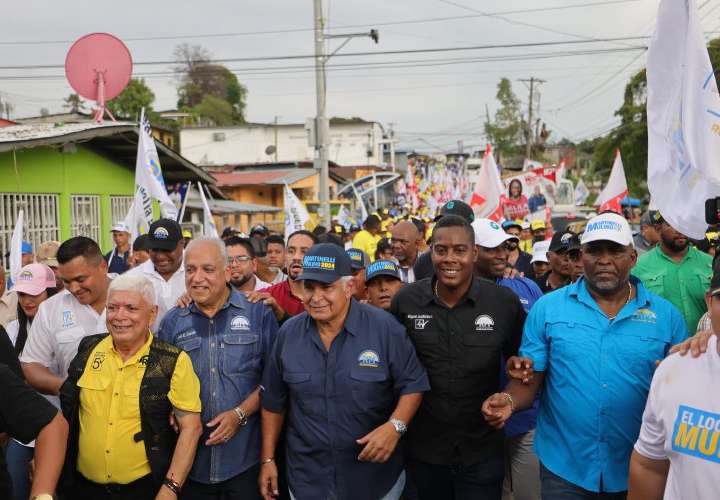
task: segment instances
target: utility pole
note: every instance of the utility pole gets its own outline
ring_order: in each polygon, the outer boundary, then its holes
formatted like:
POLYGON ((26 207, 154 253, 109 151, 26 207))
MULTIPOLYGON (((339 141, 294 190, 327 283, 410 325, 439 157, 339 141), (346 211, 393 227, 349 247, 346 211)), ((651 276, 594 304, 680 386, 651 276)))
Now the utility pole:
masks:
POLYGON ((533 137, 533 110, 534 88, 535 84, 545 83, 545 80, 537 79, 532 77, 529 79, 520 79, 521 82, 525 83, 529 83, 529 100, 528 115, 526 131, 527 135, 526 148, 526 159, 530 160, 533 137))
POLYGON ((276 115, 274 118, 274 145, 275 149, 274 158, 275 163, 278 163, 278 120, 279 116, 276 115))
POLYGON ((329 198, 328 134, 329 124, 326 115, 326 64, 329 59, 340 50, 354 37, 369 37, 377 44, 379 40, 378 30, 373 29, 367 33, 359 33, 324 35, 324 22, 322 8, 322 0, 313 0, 314 20, 315 65, 316 87, 316 96, 317 106, 315 124, 315 147, 317 154, 315 168, 319 170, 319 214, 321 223, 329 228, 331 224, 331 216, 329 198), (325 40, 342 37, 345 41, 329 55, 325 55, 325 40))
POLYGON ((319 212, 320 220, 325 227, 330 227, 331 222, 329 198, 329 173, 326 128, 326 87, 324 43, 322 0, 314 0, 314 20, 316 91, 316 121, 315 125, 316 137, 315 146, 317 153, 317 166, 319 173, 319 212))

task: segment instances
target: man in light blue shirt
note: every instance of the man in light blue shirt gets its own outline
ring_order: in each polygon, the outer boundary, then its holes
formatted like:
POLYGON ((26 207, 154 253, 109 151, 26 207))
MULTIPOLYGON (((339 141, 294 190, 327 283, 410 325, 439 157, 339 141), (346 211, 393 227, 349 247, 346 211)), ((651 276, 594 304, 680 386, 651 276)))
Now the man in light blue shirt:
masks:
POLYGON ((526 321, 519 357, 508 360, 509 374, 514 378, 503 393, 495 394, 484 402, 482 412, 492 425, 502 427, 513 412, 529 406, 535 394, 544 384, 535 437, 535 449, 541 463, 542 497, 555 500, 624 499, 627 488, 629 459, 640 428, 642 415, 656 361, 664 358, 671 346, 685 339, 687 334, 681 313, 666 300, 648 292, 639 280, 629 275, 638 257, 632 245, 632 234, 626 220, 616 213, 603 213, 590 220, 581 241, 584 275, 577 282, 545 296, 536 303, 526 321))

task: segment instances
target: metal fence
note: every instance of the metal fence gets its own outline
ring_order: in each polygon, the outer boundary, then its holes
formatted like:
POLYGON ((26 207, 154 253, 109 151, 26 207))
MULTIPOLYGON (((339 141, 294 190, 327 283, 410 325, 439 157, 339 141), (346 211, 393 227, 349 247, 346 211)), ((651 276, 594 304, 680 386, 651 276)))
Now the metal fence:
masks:
POLYGON ((0 193, 0 261, 4 270, 9 270, 9 253, 11 237, 17 221, 19 209, 23 209, 24 223, 24 240, 29 241, 35 249, 42 243, 48 241, 59 241, 60 237, 59 218, 59 196, 55 194, 11 193, 0 193))
POLYGON ((71 204, 72 216, 71 220, 72 226, 72 236, 85 236, 90 238, 97 242, 100 242, 100 214, 99 205, 100 197, 96 195, 71 195, 71 204))
POLYGON ((128 212, 133 201, 133 196, 110 196, 112 218, 111 222, 113 225, 118 222, 124 220, 128 212))

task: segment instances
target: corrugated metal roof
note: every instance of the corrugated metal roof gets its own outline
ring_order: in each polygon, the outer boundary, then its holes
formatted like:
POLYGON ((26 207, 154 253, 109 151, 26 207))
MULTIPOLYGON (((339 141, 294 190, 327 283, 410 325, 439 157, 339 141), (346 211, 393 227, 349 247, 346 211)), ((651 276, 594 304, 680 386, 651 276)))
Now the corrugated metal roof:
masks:
POLYGON ((315 170, 311 168, 298 168, 290 170, 283 169, 263 170, 258 170, 223 173, 219 172, 211 174, 215 177, 218 187, 223 187, 249 185, 283 185, 287 183, 289 185, 316 174, 315 170))
POLYGON ((57 138, 67 135, 90 131, 115 133, 119 129, 135 128, 137 125, 130 122, 106 122, 102 123, 90 122, 84 122, 80 123, 68 123, 64 124, 46 123, 39 123, 23 124, 4 127, 0 130, 0 147, 10 145, 7 143, 13 143, 39 140, 57 138))

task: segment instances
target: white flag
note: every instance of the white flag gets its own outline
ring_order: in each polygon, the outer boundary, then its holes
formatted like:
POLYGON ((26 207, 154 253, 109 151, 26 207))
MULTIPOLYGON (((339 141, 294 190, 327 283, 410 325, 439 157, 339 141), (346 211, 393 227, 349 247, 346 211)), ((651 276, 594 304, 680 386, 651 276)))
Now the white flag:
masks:
POLYGON ((178 211, 167 192, 162 174, 160 163, 149 123, 143 109, 141 113, 135 175, 135 195, 133 205, 127 219, 133 237, 146 233, 153 219, 152 200, 157 200, 160 205, 161 217, 176 219, 178 211))
POLYGON ((18 212, 16 224, 11 237, 9 263, 10 273, 10 277, 13 282, 17 282, 17 277, 22 267, 22 247, 24 224, 24 212, 21 208, 18 212))
POLYGON ((343 226, 347 231, 353 223, 351 219, 349 211, 343 205, 339 208, 338 213, 336 218, 338 223, 343 226))
POLYGON ((504 191, 504 187, 500 178, 496 162, 491 151, 490 145, 488 145, 483 160, 476 185, 474 191, 470 200, 470 204, 473 208, 477 217, 482 218, 489 218, 496 221, 501 220, 503 216, 501 200, 504 191))
POLYGON ((622 161, 619 149, 618 148, 608 181, 606 185, 598 196, 595 205, 599 207, 600 212, 609 210, 617 213, 622 214, 621 200, 628 195, 628 189, 622 161))
POLYGON ((648 184, 652 199, 665 220, 676 229, 691 238, 703 239, 707 226, 704 217, 704 203, 706 199, 720 195, 720 167, 717 162, 720 157, 720 103, 716 81, 708 54, 699 18, 696 0, 662 0, 659 7, 656 31, 649 46, 647 64, 648 184))
POLYGON ((575 205, 579 206, 583 205, 586 201, 589 195, 589 191, 584 183, 582 179, 580 179, 577 184, 574 191, 575 205))
POLYGON ((565 160, 562 160, 556 171, 556 176, 555 180, 556 184, 560 182, 561 180, 565 178, 566 170, 565 160))
POLYGON ((309 215, 304 205, 286 183, 284 190, 284 204, 285 226, 285 241, 294 231, 305 229, 306 222, 310 220, 309 215))
POLYGON ((219 236, 211 211, 204 192, 202 184, 198 182, 198 187, 203 208, 203 232, 205 237, 219 238, 219 236))

